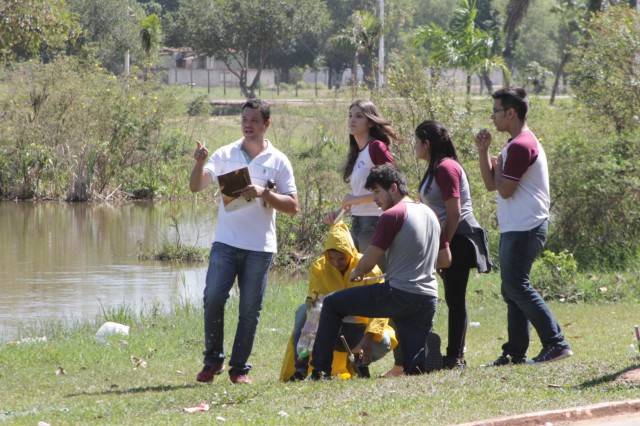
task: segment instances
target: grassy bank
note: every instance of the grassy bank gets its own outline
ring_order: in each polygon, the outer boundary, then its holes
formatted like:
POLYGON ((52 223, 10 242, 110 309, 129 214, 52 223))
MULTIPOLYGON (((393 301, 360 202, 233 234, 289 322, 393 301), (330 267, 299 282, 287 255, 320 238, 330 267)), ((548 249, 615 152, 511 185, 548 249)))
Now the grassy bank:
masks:
MULTIPOLYGON (((285 344, 291 329, 294 309, 304 298, 306 285, 304 281, 288 286, 271 283, 251 359, 253 386, 233 386, 225 373, 210 384, 196 383, 195 376, 201 367, 202 323, 200 302, 180 300, 165 309, 157 308, 139 315, 123 309, 105 313, 101 318, 67 327, 48 323, 27 331, 15 342, 0 345, 0 422, 32 425, 42 421, 52 424, 246 424, 250 422, 257 424, 450 424, 511 414, 637 397, 637 386, 615 382, 616 376, 640 363, 633 333, 634 321, 639 322, 635 303, 572 304, 550 303, 576 356, 565 361, 543 365, 483 369, 478 366, 496 357, 506 337, 504 304, 499 297, 499 277, 495 274, 473 278, 469 292, 469 321, 480 324, 469 328, 467 344, 469 368, 463 371, 442 371, 419 377, 282 384, 277 381, 285 344), (94 336, 99 326, 107 320, 131 325, 130 336, 109 336, 107 345, 96 343, 94 336), (201 403, 210 404, 209 412, 183 413, 183 407, 194 407, 201 403), (27 342, 26 337, 39 338, 46 336, 46 341, 27 342)), ((232 298, 228 307, 225 348, 230 348, 235 325, 236 299, 232 298)), ((442 301, 438 309, 436 328, 446 344, 446 307, 442 301)), ((390 367, 393 358, 389 356, 371 367, 373 377, 390 367)), ((540 346, 534 331, 529 355, 536 355, 540 346)))

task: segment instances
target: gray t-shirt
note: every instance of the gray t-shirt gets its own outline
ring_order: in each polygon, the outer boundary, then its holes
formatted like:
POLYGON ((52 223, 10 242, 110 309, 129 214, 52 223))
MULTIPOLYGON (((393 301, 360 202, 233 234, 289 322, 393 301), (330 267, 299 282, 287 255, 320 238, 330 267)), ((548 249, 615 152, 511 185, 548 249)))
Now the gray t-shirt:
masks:
POLYGON ((437 297, 438 291, 435 268, 440 244, 440 236, 441 228, 437 217, 433 210, 423 204, 409 201, 402 201, 382 213, 380 217, 370 244, 386 251, 387 266, 386 271, 387 280, 391 287, 411 293, 437 297))
POLYGON ((456 234, 468 234, 472 232, 472 227, 480 227, 473 214, 470 190, 467 177, 463 169, 458 162, 450 158, 446 158, 437 167, 433 178, 427 191, 426 191, 427 178, 420 189, 420 197, 423 203, 424 203, 433 209, 444 227, 446 216, 446 207, 445 202, 451 198, 459 198, 461 210, 461 214, 456 234))

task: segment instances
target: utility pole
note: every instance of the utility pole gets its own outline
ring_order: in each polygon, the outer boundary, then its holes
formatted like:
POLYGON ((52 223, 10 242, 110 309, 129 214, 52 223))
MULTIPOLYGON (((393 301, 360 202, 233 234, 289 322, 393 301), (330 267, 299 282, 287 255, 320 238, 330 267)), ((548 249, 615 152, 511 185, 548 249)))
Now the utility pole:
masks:
POLYGON ((385 64, 384 53, 384 0, 379 0, 379 13, 381 26, 382 30, 381 34, 379 38, 378 61, 378 74, 377 83, 380 90, 384 85, 384 68, 385 64))

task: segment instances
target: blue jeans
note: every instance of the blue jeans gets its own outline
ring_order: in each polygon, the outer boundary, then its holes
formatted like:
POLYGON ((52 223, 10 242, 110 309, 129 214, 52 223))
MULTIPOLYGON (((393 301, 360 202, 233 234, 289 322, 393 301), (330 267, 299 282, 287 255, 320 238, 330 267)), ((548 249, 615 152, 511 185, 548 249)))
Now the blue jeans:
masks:
POLYGON ((320 318, 320 322, 312 353, 313 357, 311 364, 315 370, 331 375, 334 345, 339 335, 343 317, 350 315, 361 316, 373 318, 390 318, 394 320, 403 356, 403 366, 407 374, 414 374, 419 373, 414 359, 422 350, 423 356, 427 334, 431 331, 437 303, 436 297, 410 293, 392 288, 386 281, 385 283, 354 287, 332 293, 324 299, 320 318))
MULTIPOLYGON (((350 232, 356 248, 360 253, 364 253, 369 246, 373 236, 379 218, 376 216, 352 216, 352 219, 350 232)), ((386 268, 386 258, 383 254, 379 259, 377 263, 381 270, 384 272, 386 268)))
MULTIPOLYGON (((301 372, 306 376, 308 368, 308 358, 298 360, 297 345, 302 333, 302 329, 306 321, 307 313, 307 304, 301 304, 295 315, 293 335, 293 346, 296 357, 295 366, 297 371, 301 372)), ((377 361, 383 358, 390 350, 391 341, 389 336, 385 333, 380 342, 373 341, 372 347, 371 362, 377 361)), ((355 346, 363 336, 363 333, 356 333, 357 342, 348 344, 351 346, 355 346)), ((364 329, 364 324, 362 326, 364 329)), ((347 327, 351 324, 348 324, 347 327)))
POLYGON ((252 251, 236 248, 223 243, 214 242, 211 249, 209 265, 206 277, 206 285, 204 291, 204 326, 205 338, 204 365, 211 365, 225 360, 224 343, 224 317, 225 305, 237 276, 239 293, 239 313, 237 329, 229 363, 229 374, 247 374, 251 367, 247 362, 253 346, 256 330, 263 304, 266 288, 269 268, 274 257, 273 253, 252 251))
POLYGON ((542 298, 532 286, 529 277, 534 260, 541 251, 545 243, 548 229, 548 220, 537 227, 527 231, 502 233, 500 237, 499 257, 502 283, 501 287, 502 295, 507 305, 508 340, 502 347, 504 354, 520 357, 526 356, 530 338, 530 323, 535 328, 543 346, 556 345, 568 348, 560 327, 542 298))

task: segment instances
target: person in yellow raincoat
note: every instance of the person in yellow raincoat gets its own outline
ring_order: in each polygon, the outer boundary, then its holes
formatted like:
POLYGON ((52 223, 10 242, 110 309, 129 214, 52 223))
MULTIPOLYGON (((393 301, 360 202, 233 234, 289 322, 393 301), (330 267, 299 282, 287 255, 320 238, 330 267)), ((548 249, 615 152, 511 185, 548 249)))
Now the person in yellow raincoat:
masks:
MULTIPOLYGON (((376 265, 365 277, 381 277, 370 281, 354 282, 349 280, 350 273, 357 265, 362 255, 356 249, 348 228, 342 221, 331 227, 325 246, 324 254, 311 265, 308 291, 306 302, 297 309, 293 332, 288 342, 279 379, 284 382, 304 379, 308 374, 308 358, 299 360, 295 349, 305 322, 308 310, 319 296, 323 296, 350 287, 375 283, 383 281, 382 273, 376 265)), ((387 323, 388 319, 372 319, 361 317, 346 317, 343 321, 342 332, 353 352, 357 354, 369 346, 373 352, 363 354, 365 365, 368 360, 375 361, 381 358, 397 345, 395 332, 387 323), (372 345, 366 345, 367 340, 372 340, 372 345)), ((343 344, 337 343, 332 366, 332 376, 349 377, 355 373, 349 366, 343 344)))

